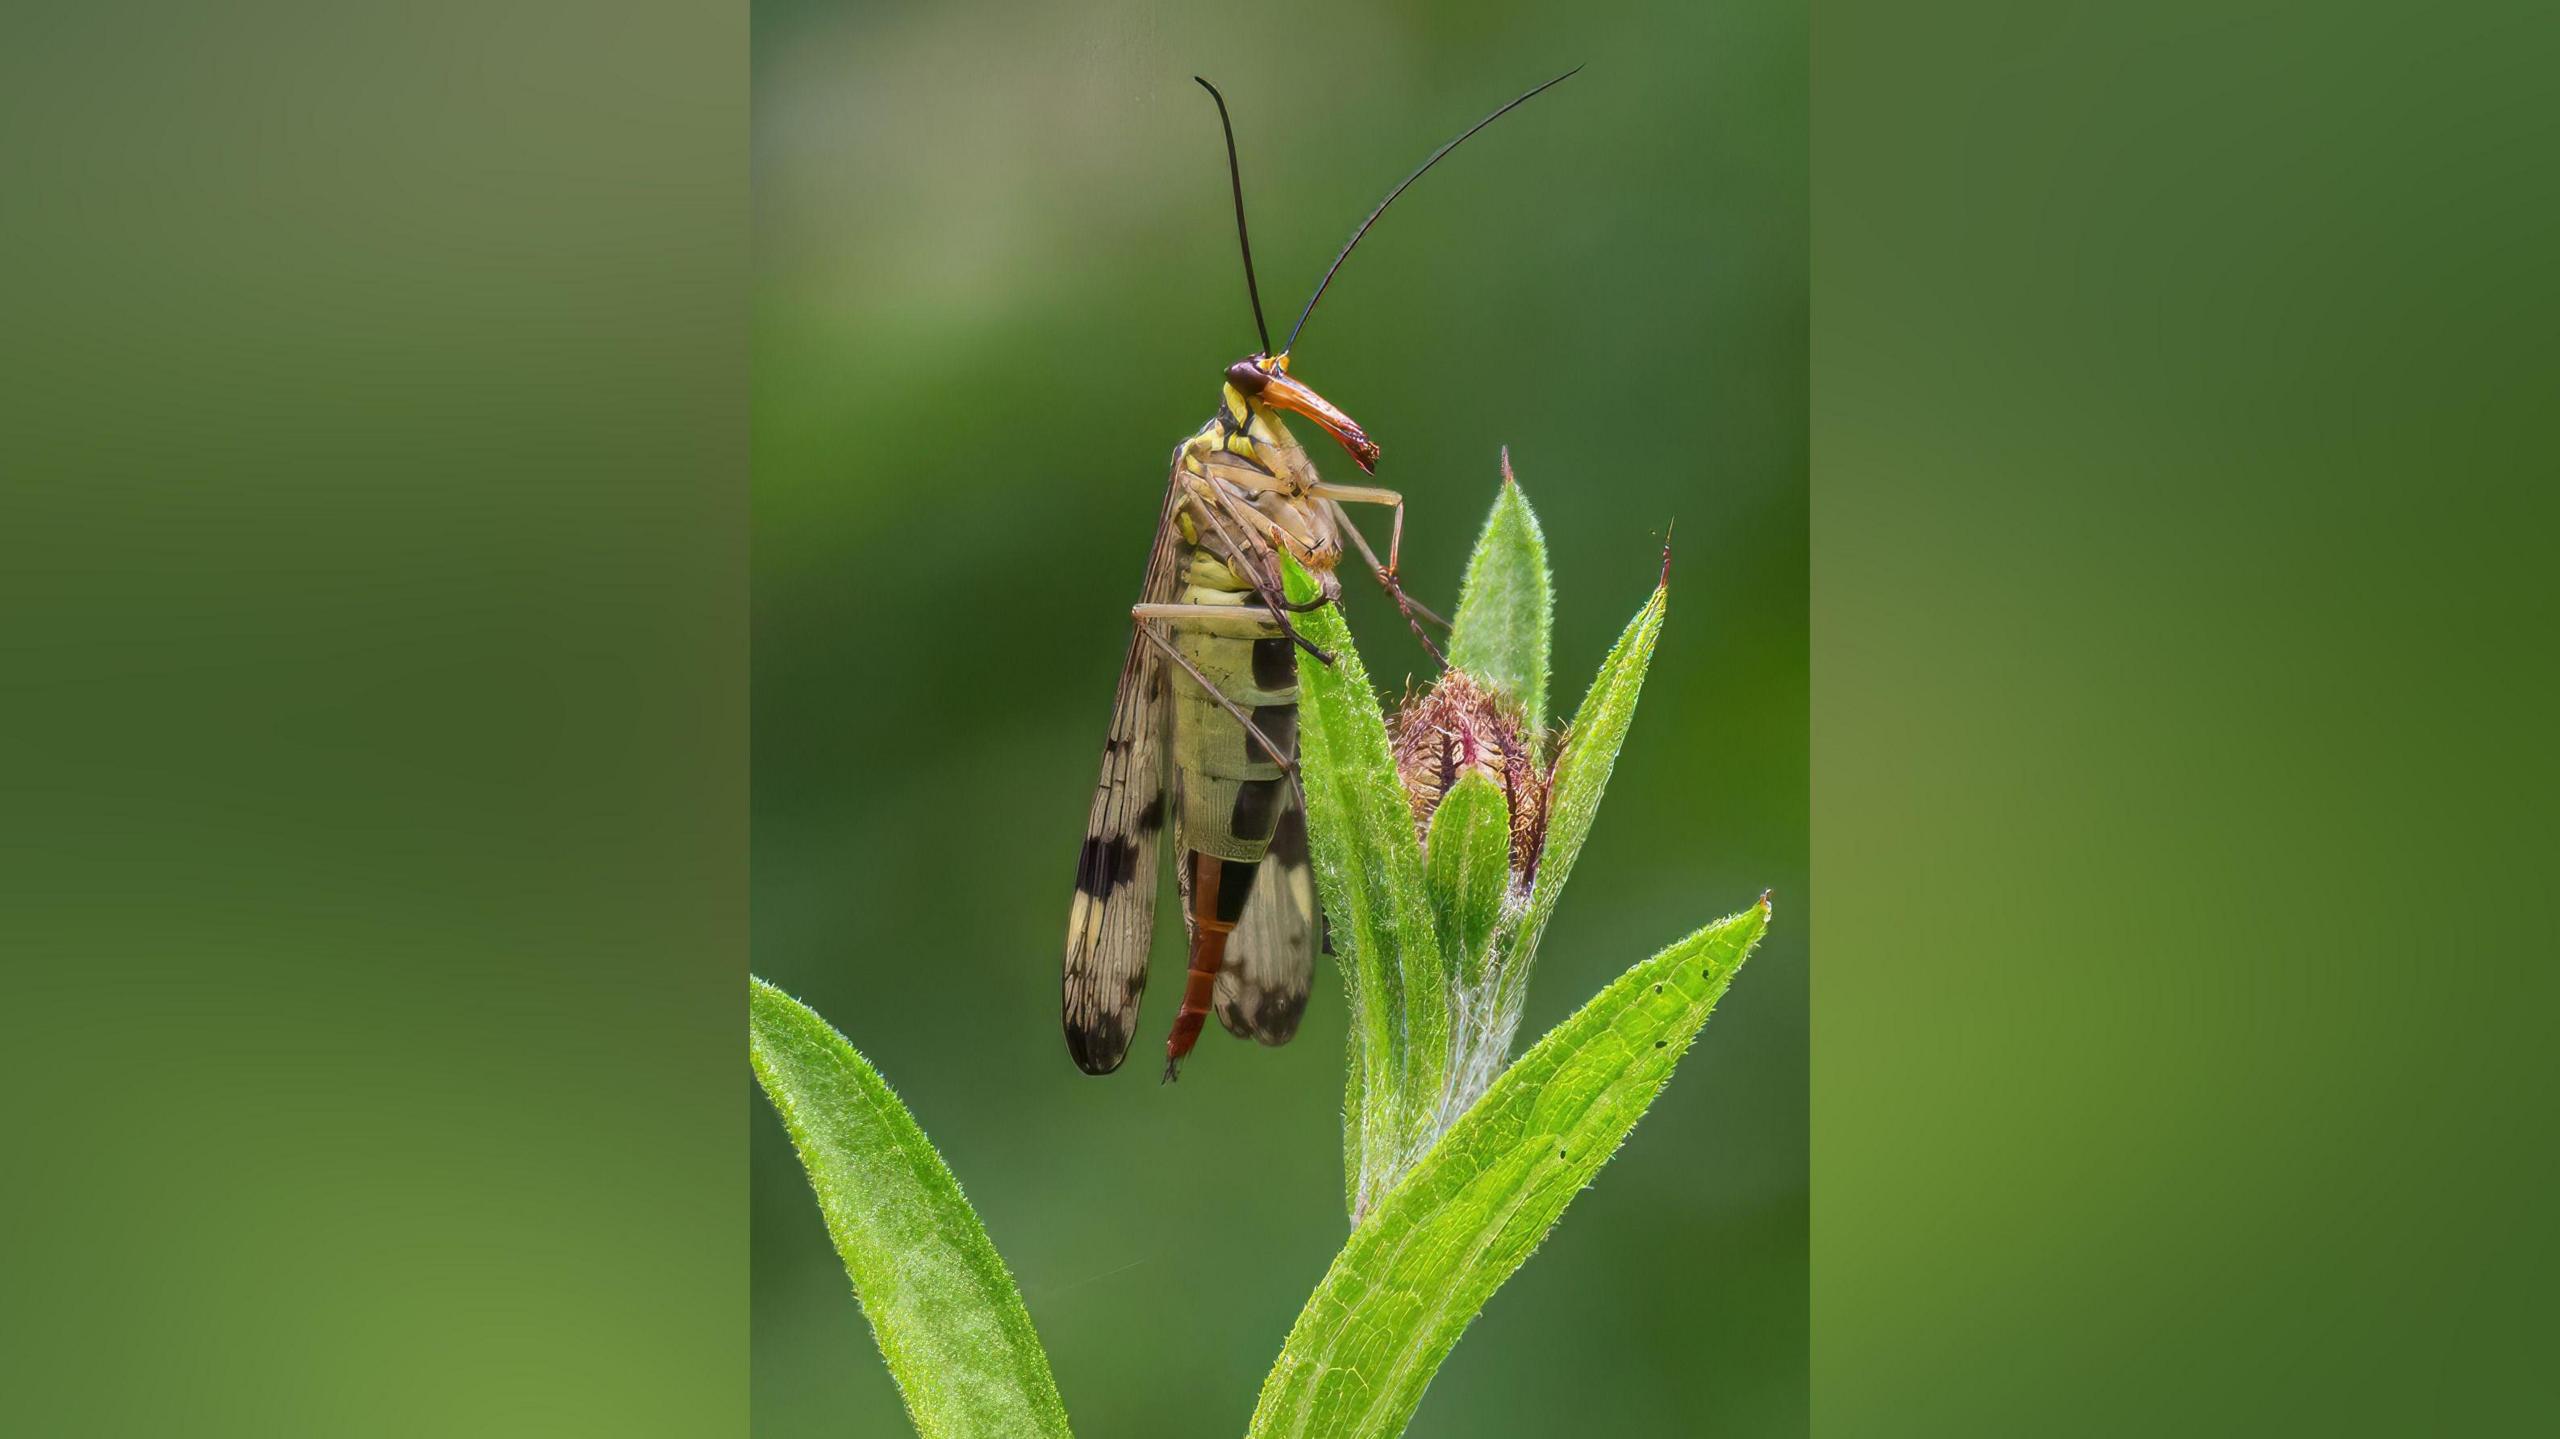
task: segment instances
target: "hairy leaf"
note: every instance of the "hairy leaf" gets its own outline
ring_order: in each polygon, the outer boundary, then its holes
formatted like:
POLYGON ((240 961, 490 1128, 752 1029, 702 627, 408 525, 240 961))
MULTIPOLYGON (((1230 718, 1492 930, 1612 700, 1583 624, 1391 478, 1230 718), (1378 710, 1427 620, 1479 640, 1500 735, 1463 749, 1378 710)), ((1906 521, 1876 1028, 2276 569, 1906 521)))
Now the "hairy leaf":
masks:
POLYGON ((1448 649, 1450 667, 1466 672, 1519 705, 1532 734, 1544 726, 1553 599, 1545 543, 1539 523, 1512 475, 1507 449, 1502 453, 1503 483, 1466 567, 1448 649))
POLYGON ((912 1117, 870 1064, 818 1015, 763 980, 750 980, 751 1061, 762 1086, 790 1132, 865 1316, 919 1433, 930 1439, 1014 1439, 1071 1433, 1046 1357, 1013 1281, 952 1175, 912 1117))
POLYGON ((1426 871, 1444 962, 1455 960, 1462 984, 1473 985, 1480 980, 1509 885, 1510 819, 1502 789, 1482 774, 1470 769, 1450 788, 1431 817, 1426 854, 1426 871))
MULTIPOLYGON (((1423 882, 1423 858, 1409 803, 1396 776, 1383 716, 1338 608, 1325 606, 1296 615, 1295 623, 1308 640, 1334 657, 1330 666, 1299 652, 1301 778, 1306 792, 1312 865, 1346 985, 1355 1053, 1347 1067, 1346 1124, 1357 1123, 1357 1143, 1346 1135, 1346 1159, 1357 1151, 1355 1172, 1345 1177, 1349 1207, 1355 1221, 1427 1134, 1448 1060, 1449 1020, 1435 921, 1423 882)), ((1318 592, 1312 579, 1284 552, 1285 593, 1294 603, 1312 600, 1318 592)))
MULTIPOLYGON (((1512 955, 1533 955, 1590 828, 1633 717, 1649 663, 1667 611, 1667 578, 1631 621, 1603 663, 1570 726, 1556 761, 1546 837, 1533 884, 1528 916, 1506 940, 1512 955)), ((1525 983, 1529 965, 1513 964, 1508 977, 1514 982, 1525 983)))
POLYGON ((1249 1431, 1253 1439, 1387 1439, 1402 1432, 1443 1358, 1495 1290, 1528 1257, 1577 1193, 1593 1179, 1652 1102, 1764 930, 1769 916, 1766 897, 1749 910, 1706 927, 1630 970, 1521 1057, 1356 1230, 1299 1317, 1265 1385, 1249 1431))

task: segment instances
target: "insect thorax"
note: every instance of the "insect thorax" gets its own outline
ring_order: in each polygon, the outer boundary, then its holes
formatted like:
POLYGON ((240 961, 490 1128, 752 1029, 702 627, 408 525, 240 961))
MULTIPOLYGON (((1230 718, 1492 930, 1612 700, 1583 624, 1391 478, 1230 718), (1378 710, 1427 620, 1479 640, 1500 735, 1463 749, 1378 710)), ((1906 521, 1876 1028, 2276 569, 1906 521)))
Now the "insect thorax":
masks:
POLYGON ((1241 594, 1253 590, 1246 568, 1268 574, 1277 583, 1276 548, 1284 545, 1332 591, 1332 572, 1340 556, 1340 539, 1326 504, 1310 492, 1321 481, 1312 461, 1273 410, 1245 399, 1230 385, 1223 388, 1222 404, 1205 425, 1178 448, 1174 463, 1193 485, 1176 516, 1187 547, 1191 582, 1241 594))

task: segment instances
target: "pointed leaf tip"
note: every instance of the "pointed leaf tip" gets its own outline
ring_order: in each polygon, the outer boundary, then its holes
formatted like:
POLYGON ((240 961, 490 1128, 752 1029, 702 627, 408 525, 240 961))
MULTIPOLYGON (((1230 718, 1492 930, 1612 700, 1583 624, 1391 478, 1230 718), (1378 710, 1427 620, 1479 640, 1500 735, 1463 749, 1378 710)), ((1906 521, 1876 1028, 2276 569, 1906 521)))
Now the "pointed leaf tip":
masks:
POLYGON ((1545 727, 1553 596, 1546 546, 1538 520, 1511 471, 1506 448, 1503 457, 1504 479, 1467 563, 1447 650, 1448 664, 1506 696, 1521 709, 1524 722, 1533 730, 1545 727))
MULTIPOLYGON (((1548 828, 1533 884, 1530 914, 1509 938, 1513 956, 1532 956, 1589 829, 1631 722, 1667 609, 1667 591, 1657 587, 1630 622, 1594 678, 1582 704, 1564 731, 1564 740, 1554 762, 1548 828)), ((1509 967, 1524 969, 1515 957, 1509 967)))
POLYGON ((1070 1429, 1046 1357, 1015 1283, 958 1183, 903 1103, 852 1045, 815 1013, 766 982, 750 978, 750 1062, 790 1135, 862 1311, 919 1433, 934 1436, 1035 1436, 1068 1439, 1070 1429))

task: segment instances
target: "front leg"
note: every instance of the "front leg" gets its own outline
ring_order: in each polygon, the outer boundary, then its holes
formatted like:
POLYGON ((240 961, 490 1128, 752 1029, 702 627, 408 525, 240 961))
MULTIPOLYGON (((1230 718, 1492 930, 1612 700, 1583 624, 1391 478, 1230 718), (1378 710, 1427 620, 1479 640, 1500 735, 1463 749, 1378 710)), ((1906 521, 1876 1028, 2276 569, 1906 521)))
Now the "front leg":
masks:
MULTIPOLYGON (((1369 568, 1391 595, 1399 594, 1401 588, 1389 581, 1387 568, 1350 515, 1338 502, 1330 505, 1330 514, 1343 532, 1347 534, 1369 568)), ((1445 632, 1452 628, 1450 621, 1417 600, 1408 597, 1405 602, 1413 612, 1445 632)))
POLYGON ((1420 608, 1405 595, 1397 574, 1404 517, 1404 498, 1397 492, 1377 487, 1340 485, 1319 482, 1308 491, 1314 497, 1332 502, 1381 584, 1393 599, 1418 641, 1439 665, 1446 669, 1447 659, 1423 629, 1415 613, 1420 608), (1374 552, 1339 507, 1350 502, 1393 506, 1389 556, 1383 566, 1378 565, 1374 552))

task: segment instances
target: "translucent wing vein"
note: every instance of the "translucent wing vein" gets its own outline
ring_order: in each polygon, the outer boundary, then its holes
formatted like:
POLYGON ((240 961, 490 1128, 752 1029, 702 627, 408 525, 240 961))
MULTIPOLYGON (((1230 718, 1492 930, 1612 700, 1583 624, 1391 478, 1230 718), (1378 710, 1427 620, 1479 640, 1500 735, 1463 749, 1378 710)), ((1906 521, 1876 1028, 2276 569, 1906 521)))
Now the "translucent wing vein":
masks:
MULTIPOLYGON (((1067 1046, 1077 1065, 1090 1074, 1110 1073, 1125 1060, 1147 977, 1157 885, 1157 841, 1164 822, 1164 667, 1160 652, 1133 627, 1101 760, 1100 773, 1079 855, 1062 974, 1062 1023, 1067 1046)), ((1172 522, 1179 489, 1170 475, 1142 587, 1143 602, 1164 603, 1174 592, 1176 537, 1172 522)))

